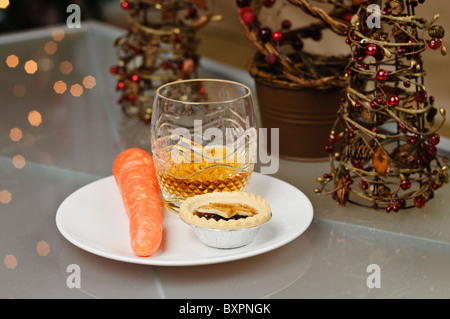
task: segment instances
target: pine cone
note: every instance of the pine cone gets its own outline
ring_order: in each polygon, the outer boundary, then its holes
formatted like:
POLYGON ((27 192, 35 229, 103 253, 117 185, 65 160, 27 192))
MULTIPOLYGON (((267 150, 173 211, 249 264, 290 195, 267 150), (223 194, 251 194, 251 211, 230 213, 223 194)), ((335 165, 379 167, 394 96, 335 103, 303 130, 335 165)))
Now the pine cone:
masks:
POLYGON ((411 144, 410 143, 406 143, 394 149, 391 155, 390 156, 396 163, 399 167, 412 169, 418 167, 417 160, 419 156, 419 155, 415 147, 411 144))
MULTIPOLYGON (((410 95, 404 99, 402 106, 403 108, 412 110, 416 111, 425 107, 425 103, 419 103, 416 101, 416 97, 412 94, 410 95)), ((418 125, 417 120, 417 115, 413 114, 405 113, 403 113, 403 117, 406 122, 408 122, 413 125, 418 125)))
POLYGON ((442 26, 438 25, 437 25, 430 27, 428 30, 428 34, 433 38, 443 38, 445 35, 445 30, 442 26))
POLYGON ((365 142, 363 138, 359 137, 353 137, 355 138, 351 139, 345 151, 345 156, 348 158, 353 159, 360 162, 364 162, 371 159, 373 155, 373 145, 374 145, 373 141, 369 142, 365 142))
POLYGON ((389 2, 389 4, 392 10, 392 14, 395 16, 402 14, 402 13, 404 10, 405 9, 404 2, 403 0, 393 0, 389 2))

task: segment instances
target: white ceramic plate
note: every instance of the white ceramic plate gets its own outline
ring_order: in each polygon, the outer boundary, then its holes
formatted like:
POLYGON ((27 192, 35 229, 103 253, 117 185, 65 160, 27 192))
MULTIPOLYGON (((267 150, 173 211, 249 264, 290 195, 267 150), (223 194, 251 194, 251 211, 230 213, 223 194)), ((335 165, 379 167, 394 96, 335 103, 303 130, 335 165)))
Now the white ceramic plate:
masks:
POLYGON ((177 214, 167 209, 163 210, 164 232, 163 242, 159 250, 149 257, 137 257, 131 249, 128 226, 128 221, 119 190, 113 176, 104 178, 87 185, 74 192, 63 201, 56 214, 56 225, 63 236, 73 244, 87 251, 97 255, 116 260, 132 263, 165 266, 181 266, 213 264, 246 258, 264 253, 283 246, 301 235, 309 226, 313 217, 313 209, 310 201, 301 191, 289 184, 273 177, 257 173, 253 173, 247 192, 262 196, 268 200, 272 210, 272 219, 261 228, 254 240, 246 246, 234 249, 217 249, 206 246, 197 239, 189 226, 182 221, 177 214))

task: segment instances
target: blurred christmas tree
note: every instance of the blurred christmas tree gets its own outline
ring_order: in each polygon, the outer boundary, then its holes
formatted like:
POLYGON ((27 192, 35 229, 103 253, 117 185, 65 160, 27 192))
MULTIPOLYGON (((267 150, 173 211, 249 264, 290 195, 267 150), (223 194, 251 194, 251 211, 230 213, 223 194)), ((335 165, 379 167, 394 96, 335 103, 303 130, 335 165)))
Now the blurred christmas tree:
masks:
POLYGON ((199 40, 196 36, 196 31, 205 25, 212 19, 218 19, 218 16, 212 16, 209 4, 204 0, 185 0, 181 1, 169 0, 147 0, 143 1, 121 0, 121 7, 128 12, 128 20, 129 28, 128 33, 117 39, 115 45, 118 49, 118 64, 111 67, 111 73, 115 75, 117 80, 116 89, 122 93, 118 102, 125 114, 138 117, 146 121, 150 120, 154 93, 160 85, 180 79, 196 77, 196 70, 199 62, 199 58, 196 51, 199 40))
POLYGON ((447 165, 442 164, 437 154, 437 148, 440 138, 437 132, 445 119, 445 108, 438 108, 429 88, 425 88, 425 75, 422 53, 426 50, 440 50, 445 56, 446 50, 442 42, 445 32, 443 28, 435 23, 439 16, 437 15, 429 22, 417 16, 415 12, 417 6, 425 1, 394 0, 376 1, 353 0, 360 6, 358 13, 352 18, 346 41, 351 48, 353 59, 346 70, 349 81, 346 90, 346 96, 342 101, 336 123, 329 135, 329 144, 325 148, 330 153, 331 171, 318 178, 321 183, 321 188, 315 189, 317 193, 330 194, 342 205, 351 202, 375 208, 381 208, 389 212, 409 207, 423 207, 428 199, 433 198, 434 192, 448 181, 447 165), (332 184, 332 190, 326 190, 327 184, 332 184), (442 116, 439 121, 436 116, 438 113, 442 116))

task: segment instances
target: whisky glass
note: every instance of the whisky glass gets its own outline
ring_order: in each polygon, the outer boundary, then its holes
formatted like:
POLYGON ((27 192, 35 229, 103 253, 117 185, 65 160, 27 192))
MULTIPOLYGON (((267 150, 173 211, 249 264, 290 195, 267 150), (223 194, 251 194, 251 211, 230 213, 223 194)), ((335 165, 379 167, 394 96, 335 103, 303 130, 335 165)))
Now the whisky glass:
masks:
POLYGON ((167 206, 177 212, 182 201, 192 196, 213 192, 230 191, 244 191, 248 184, 256 162, 257 146, 256 118, 251 90, 245 85, 235 82, 217 79, 195 79, 175 81, 161 86, 157 90, 153 105, 151 124, 151 141, 154 163, 162 195, 167 206))

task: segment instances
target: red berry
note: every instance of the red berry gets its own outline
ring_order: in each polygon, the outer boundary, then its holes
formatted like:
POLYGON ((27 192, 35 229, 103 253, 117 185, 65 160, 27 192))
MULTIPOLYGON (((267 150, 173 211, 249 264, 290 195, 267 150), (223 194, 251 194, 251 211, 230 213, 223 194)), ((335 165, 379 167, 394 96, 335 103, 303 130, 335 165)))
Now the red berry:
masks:
POLYGON ((272 65, 278 62, 278 57, 275 53, 271 53, 267 55, 266 54, 265 61, 270 65, 272 65))
POLYGON ((242 8, 250 5, 250 0, 237 0, 236 3, 239 8, 242 8))
POLYGON ((118 73, 119 67, 116 65, 112 66, 111 65, 110 72, 114 75, 116 75, 118 73))
POLYGON ((430 104, 432 104, 433 105, 435 101, 435 97, 434 96, 430 96, 429 98, 430 104))
POLYGON ((427 151, 430 156, 436 155, 437 153, 437 148, 434 146, 433 145, 429 146, 429 147, 428 151, 427 151))
POLYGON ((437 143, 438 145, 440 141, 440 137, 437 133, 433 133, 428 136, 428 143, 433 146, 437 145, 437 143))
POLYGON ((378 53, 378 49, 377 45, 373 44, 369 44, 366 48, 366 51, 367 55, 374 56, 378 53))
POLYGON ((136 99, 137 98, 135 94, 131 93, 127 95, 127 99, 131 102, 134 102, 136 99))
POLYGON ((399 123, 399 127, 402 133, 405 134, 407 133, 407 129, 403 123, 399 123))
POLYGON ((283 20, 281 25, 283 29, 290 29, 292 25, 291 21, 287 19, 285 20, 283 20))
POLYGON ((404 87, 409 88, 411 86, 411 82, 409 81, 404 81, 403 83, 404 87))
POLYGON ((410 143, 414 145, 416 144, 419 138, 419 135, 417 134, 412 135, 414 136, 409 136, 407 137, 410 143))
POLYGON ((386 70, 382 69, 381 69, 377 72, 377 76, 376 74, 378 80, 383 82, 387 80, 388 78, 388 72, 386 70))
POLYGON ((368 185, 366 181, 362 180, 361 181, 361 187, 363 190, 367 190, 368 189, 368 185))
POLYGON ((355 135, 354 131, 350 129, 348 131, 348 136, 350 139, 354 137, 355 135))
POLYGON ((411 183, 407 180, 402 180, 400 185, 403 190, 406 190, 410 188, 411 187, 411 183))
POLYGON ((360 169, 364 169, 364 165, 361 162, 354 159, 353 158, 352 163, 353 167, 360 169))
POLYGON ((280 31, 275 31, 274 33, 273 31, 272 38, 273 40, 278 42, 279 41, 281 40, 283 35, 282 34, 280 31))
POLYGON ((291 47, 292 45, 293 49, 298 50, 296 51, 302 50, 304 45, 302 40, 300 38, 296 37, 292 40, 291 47))
POLYGON ((420 195, 414 198, 414 205, 419 208, 423 208, 424 207, 426 202, 426 198, 422 195, 420 195))
POLYGON ((335 144, 340 140, 340 136, 339 135, 331 134, 330 134, 328 138, 329 143, 331 144, 335 144))
POLYGON ((425 103, 427 101, 428 97, 427 92, 423 90, 420 90, 415 96, 415 100, 419 102, 420 103, 425 103))
POLYGON ((121 5, 123 9, 128 9, 129 7, 129 3, 125 1, 121 3, 121 5))
POLYGON ((181 42, 182 40, 182 36, 178 34, 174 34, 172 37, 172 40, 175 42, 181 42))
POLYGON ((137 82, 139 79, 138 75, 134 74, 132 77, 132 81, 137 82))
POLYGON ((325 151, 329 153, 331 153, 333 150, 334 149, 332 145, 326 145, 325 147, 325 151))
POLYGON ((264 43, 268 42, 271 38, 272 33, 271 29, 267 27, 262 27, 258 32, 258 36, 260 41, 264 43))
POLYGON ((347 13, 346 15, 345 13, 344 20, 347 21, 349 23, 350 23, 353 16, 353 14, 351 13, 347 13))
POLYGON ((323 35, 321 31, 319 30, 314 30, 311 35, 311 38, 315 41, 320 41, 322 39, 323 35))
POLYGON ((389 103, 391 106, 395 106, 399 105, 399 97, 395 95, 391 96, 389 98, 389 103))
POLYGON ((397 51, 397 53, 398 55, 402 55, 406 53, 406 49, 404 48, 399 48, 397 51))
POLYGON ((115 87, 119 90, 122 90, 125 86, 124 82, 121 81, 117 83, 117 87, 115 87))
POLYGON ((376 97, 375 101, 377 104, 382 105, 385 103, 384 99, 381 97, 377 98, 376 97))
MULTIPOLYGON (((255 18, 254 12, 250 9, 251 10, 245 10, 247 11, 243 12, 241 16, 245 24, 250 25, 254 22, 255 18)), ((241 10, 243 10, 242 8, 241 10)))
POLYGON ((194 8, 192 7, 188 9, 185 14, 184 18, 187 19, 193 19, 197 17, 197 10, 194 8))
POLYGON ((436 50, 440 48, 442 44, 442 40, 438 38, 432 38, 429 42, 429 47, 434 50, 436 50))
POLYGON ((275 4, 276 0, 267 0, 264 2, 264 6, 269 8, 273 6, 275 4))
POLYGON ((246 7, 242 7, 239 11, 239 15, 242 19, 244 15, 245 14, 249 12, 253 12, 252 8, 248 6, 244 6, 246 7))

